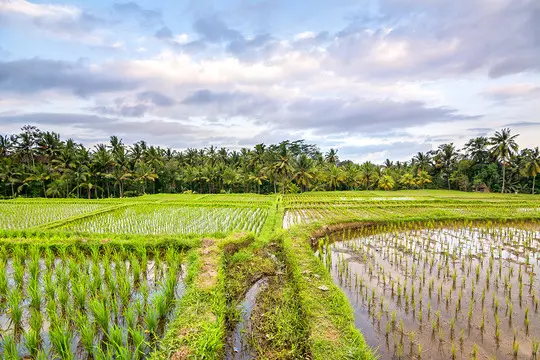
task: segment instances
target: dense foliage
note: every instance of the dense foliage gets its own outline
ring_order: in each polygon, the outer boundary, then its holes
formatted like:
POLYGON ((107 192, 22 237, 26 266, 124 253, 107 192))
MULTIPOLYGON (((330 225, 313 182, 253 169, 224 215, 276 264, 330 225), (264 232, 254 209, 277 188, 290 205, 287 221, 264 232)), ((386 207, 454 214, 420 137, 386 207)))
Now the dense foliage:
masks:
POLYGON ((417 154, 408 162, 386 160, 381 166, 367 161, 359 165, 351 161, 340 161, 336 150, 332 149, 324 155, 316 145, 306 144, 303 140, 282 142, 274 145, 257 144, 253 149, 244 148, 239 151, 230 151, 224 148, 189 149, 178 151, 148 145, 142 140, 128 147, 117 136, 111 136, 109 144, 101 144, 89 149, 71 140, 63 141, 58 133, 42 131, 32 126, 24 126, 19 134, 0 136, 0 194, 5 197, 26 196, 102 198, 132 196, 148 193, 171 193, 194 192, 200 193, 247 192, 269 193, 274 192, 291 193, 319 190, 446 188, 466 191, 477 190, 486 191, 535 193, 535 179, 540 170, 540 152, 538 148, 519 150, 516 140, 517 135, 512 135, 509 128, 497 132, 491 137, 472 138, 463 149, 457 149, 452 143, 440 145, 437 150, 417 154))

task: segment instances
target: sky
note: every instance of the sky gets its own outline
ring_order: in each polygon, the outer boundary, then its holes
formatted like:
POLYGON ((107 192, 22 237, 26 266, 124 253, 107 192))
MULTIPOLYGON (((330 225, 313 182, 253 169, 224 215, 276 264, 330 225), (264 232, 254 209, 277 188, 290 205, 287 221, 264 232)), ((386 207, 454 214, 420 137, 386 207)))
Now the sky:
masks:
POLYGON ((502 128, 511 127, 522 147, 540 147, 540 0, 212 0, 148 0, 121 2, 106 0, 0 0, 0 133, 15 133, 27 123, 92 146, 117 135, 128 145, 140 140, 180 150, 190 147, 223 146, 232 149, 299 139, 319 145, 323 151, 336 147, 341 159, 381 163, 384 159, 407 160, 416 153, 435 149, 442 143, 453 142, 459 148, 471 137, 491 135, 502 128))

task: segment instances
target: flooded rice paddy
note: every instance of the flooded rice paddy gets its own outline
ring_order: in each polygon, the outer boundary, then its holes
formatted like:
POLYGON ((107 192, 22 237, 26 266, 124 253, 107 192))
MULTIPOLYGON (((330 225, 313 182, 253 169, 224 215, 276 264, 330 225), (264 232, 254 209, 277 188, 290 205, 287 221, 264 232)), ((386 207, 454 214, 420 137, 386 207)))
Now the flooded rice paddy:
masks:
POLYGON ((319 241, 317 254, 329 269, 334 281, 347 296, 354 309, 355 323, 371 347, 376 348, 381 359, 533 359, 539 356, 540 332, 539 298, 540 294, 540 231, 533 229, 520 229, 509 227, 482 228, 471 227, 403 230, 392 229, 386 232, 374 233, 348 231, 334 234, 319 241))
POLYGON ((177 302, 184 292, 182 264, 183 253, 173 249, 148 250, 144 247, 134 250, 117 250, 97 246, 88 252, 62 249, 56 251, 31 247, 0 248, 0 331, 2 338, 0 353, 6 358, 14 359, 20 357, 78 359, 97 358, 137 359, 144 358, 150 354, 164 333, 168 322, 174 315, 177 302))

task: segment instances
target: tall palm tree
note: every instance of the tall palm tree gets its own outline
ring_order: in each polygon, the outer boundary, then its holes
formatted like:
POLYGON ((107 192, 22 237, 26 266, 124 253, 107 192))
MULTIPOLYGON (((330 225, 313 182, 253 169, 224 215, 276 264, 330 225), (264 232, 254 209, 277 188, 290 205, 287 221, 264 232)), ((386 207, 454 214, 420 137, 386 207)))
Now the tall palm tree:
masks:
POLYGON ((291 158, 288 151, 286 145, 281 145, 278 160, 274 162, 273 167, 277 175, 281 178, 282 184, 282 192, 284 195, 285 189, 286 181, 290 174, 292 173, 293 169, 291 158))
POLYGON ((438 147, 435 158, 437 167, 441 168, 444 173, 446 178, 447 178, 447 182, 448 190, 452 189, 451 188, 450 180, 452 169, 455 165, 459 154, 456 149, 453 143, 443 144, 438 147))
POLYGON ((313 161, 305 154, 301 154, 298 159, 296 163, 296 167, 294 171, 293 178, 300 187, 301 191, 303 192, 307 190, 311 184, 312 180, 314 176, 313 165, 313 161))
POLYGON ((261 165, 257 165, 254 170, 249 176, 250 181, 251 181, 257 185, 257 191, 260 195, 261 187, 263 183, 267 178, 267 177, 262 166, 261 165))
POLYGON ((533 177, 532 192, 530 193, 535 194, 535 181, 536 177, 540 172, 540 151, 538 147, 526 150, 525 153, 523 172, 526 176, 533 177))
POLYGON ((415 167, 416 167, 418 173, 422 171, 426 171, 431 164, 431 157, 429 153, 418 152, 413 158, 413 162, 415 167))
POLYGON ((483 163, 487 162, 489 153, 487 148, 490 143, 488 137, 478 137, 471 139, 465 144, 464 149, 469 157, 476 163, 483 163))
POLYGON ((327 176, 328 174, 328 180, 329 184, 333 190, 336 190, 340 183, 342 182, 343 178, 343 174, 341 168, 335 165, 330 165, 328 171, 327 176))
POLYGON ((515 140, 520 134, 511 135, 511 131, 508 127, 500 131, 496 131, 495 135, 490 138, 490 145, 492 145, 490 152, 501 162, 502 166, 502 184, 501 193, 505 193, 505 172, 506 164, 510 159, 518 150, 518 145, 515 140))
POLYGON ((10 184, 11 188, 12 197, 15 197, 15 190, 14 188, 15 184, 22 182, 20 179, 21 175, 18 171, 15 164, 11 158, 6 157, 2 163, 0 163, 0 180, 8 184, 10 184))
POLYGON ((376 184, 378 180, 378 169, 376 165, 368 161, 368 162, 363 163, 360 167, 360 178, 362 182, 366 187, 369 191, 371 188, 371 186, 376 184))
POLYGON ((31 175, 25 179, 25 183, 35 181, 40 183, 42 187, 43 193, 45 198, 47 197, 46 188, 46 182, 51 179, 51 175, 50 168, 44 164, 38 163, 31 168, 31 175))
POLYGON ((334 165, 338 163, 339 159, 337 153, 338 151, 332 148, 326 153, 325 158, 325 160, 330 164, 334 165))

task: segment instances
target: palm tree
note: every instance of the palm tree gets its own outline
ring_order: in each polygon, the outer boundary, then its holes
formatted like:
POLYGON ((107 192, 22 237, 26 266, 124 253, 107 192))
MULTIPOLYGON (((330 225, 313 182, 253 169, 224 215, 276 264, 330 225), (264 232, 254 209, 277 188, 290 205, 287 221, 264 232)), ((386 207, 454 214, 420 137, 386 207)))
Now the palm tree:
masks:
POLYGON ((378 179, 378 169, 376 165, 368 161, 368 162, 363 163, 360 167, 360 178, 362 182, 366 187, 369 191, 371 188, 371 184, 375 185, 378 179))
POLYGON ((422 187, 423 190, 426 183, 430 183, 432 182, 432 178, 431 177, 427 171, 421 170, 423 171, 418 172, 418 173, 415 180, 417 185, 422 187))
POLYGON ((15 184, 22 182, 19 178, 20 178, 21 174, 17 170, 15 164, 11 158, 5 158, 3 162, 0 165, 0 179, 6 183, 10 184, 11 188, 12 197, 15 197, 15 192, 14 188, 15 184))
POLYGON ((476 163, 485 163, 488 159, 489 152, 487 150, 487 146, 489 145, 489 141, 487 137, 477 137, 470 140, 465 144, 464 149, 470 158, 476 163))
POLYGON ((436 153, 435 159, 437 167, 442 169, 447 179, 448 189, 449 190, 451 189, 450 180, 452 169, 456 163, 459 153, 457 152, 453 143, 445 144, 440 145, 436 153))
POLYGON ((490 152, 501 162, 502 166, 502 184, 501 193, 505 193, 505 169, 507 161, 518 151, 518 146, 515 140, 520 134, 512 135, 509 128, 505 128, 500 131, 497 131, 494 136, 490 137, 490 145, 492 145, 490 152))
POLYGON ((142 163, 136 168, 135 177, 136 181, 139 181, 143 186, 143 192, 145 195, 146 191, 146 185, 147 181, 151 181, 154 182, 157 178, 158 180, 158 175, 154 173, 152 168, 148 165, 144 163, 142 163))
POLYGON ((401 185, 405 186, 407 188, 415 186, 417 184, 415 179, 413 175, 410 173, 405 173, 400 179, 399 181, 401 185))
POLYGON ((335 165, 330 165, 329 169, 328 170, 328 177, 329 183, 333 190, 335 191, 341 182, 342 182, 343 176, 343 175, 341 170, 342 169, 335 165))
POLYGON ((274 162, 273 167, 277 176, 281 177, 282 183, 282 193, 284 194, 285 190, 286 180, 292 172, 293 168, 289 154, 286 145, 281 145, 278 160, 274 162))
MULTIPOLYGON (((117 166, 116 166, 113 171, 112 173, 108 174, 108 177, 114 180, 114 186, 117 186, 118 186, 119 190, 119 194, 120 198, 124 198, 124 183, 128 180, 132 178, 132 174, 128 171, 128 169, 117 166)), ((114 187, 113 188, 113 193, 114 191, 114 187)))
POLYGON ((535 181, 536 177, 540 172, 540 151, 538 147, 531 149, 527 149, 525 152, 524 164, 523 168, 523 172, 526 176, 533 177, 532 192, 530 193, 535 194, 535 181))
POLYGON ((429 153, 418 152, 413 158, 413 163, 417 170, 417 172, 425 171, 431 164, 431 158, 429 154, 429 153))
POLYGON ((264 170, 261 165, 257 165, 254 170, 249 176, 249 180, 256 184, 257 186, 257 190, 258 194, 260 194, 261 186, 263 183, 267 178, 265 174, 264 170))
POLYGON ((338 163, 339 159, 337 154, 337 150, 336 150, 332 148, 326 153, 325 158, 325 160, 330 164, 334 165, 338 163))
POLYGON ((300 187, 301 191, 303 192, 307 190, 311 184, 312 180, 314 176, 313 165, 313 161, 305 154, 301 154, 298 159, 296 163, 296 168, 293 175, 293 178, 300 187))
POLYGON ((379 187, 387 191, 393 189, 395 185, 395 182, 393 178, 389 175, 383 175, 379 180, 379 187))
POLYGON ((31 175, 25 179, 25 183, 36 181, 41 184, 45 199, 47 197, 46 188, 46 182, 51 179, 51 175, 50 168, 44 164, 40 163, 39 163, 31 168, 31 175))

